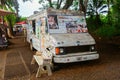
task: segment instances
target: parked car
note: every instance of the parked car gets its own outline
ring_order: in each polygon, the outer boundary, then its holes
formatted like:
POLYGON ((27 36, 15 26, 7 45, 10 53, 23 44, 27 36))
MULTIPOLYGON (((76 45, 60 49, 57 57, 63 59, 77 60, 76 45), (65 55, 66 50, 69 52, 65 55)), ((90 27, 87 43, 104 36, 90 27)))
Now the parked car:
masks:
POLYGON ((8 41, 6 36, 3 30, 0 28, 0 49, 1 47, 4 48, 4 47, 7 48, 8 46, 8 41))

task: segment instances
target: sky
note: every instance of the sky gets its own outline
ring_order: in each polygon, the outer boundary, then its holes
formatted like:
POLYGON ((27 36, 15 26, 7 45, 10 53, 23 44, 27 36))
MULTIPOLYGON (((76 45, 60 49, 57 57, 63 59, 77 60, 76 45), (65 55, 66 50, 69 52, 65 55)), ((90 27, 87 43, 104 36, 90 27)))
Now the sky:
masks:
POLYGON ((39 9, 41 6, 42 5, 37 2, 40 0, 32 0, 32 2, 28 1, 24 2, 22 0, 18 0, 19 4, 19 15, 23 17, 28 17, 34 13, 34 11, 39 11, 39 9))
POLYGON ((39 11, 40 5, 38 2, 40 0, 33 0, 32 2, 28 1, 26 2, 22 2, 22 0, 19 0, 19 15, 23 17, 27 17, 33 14, 34 11, 39 11))

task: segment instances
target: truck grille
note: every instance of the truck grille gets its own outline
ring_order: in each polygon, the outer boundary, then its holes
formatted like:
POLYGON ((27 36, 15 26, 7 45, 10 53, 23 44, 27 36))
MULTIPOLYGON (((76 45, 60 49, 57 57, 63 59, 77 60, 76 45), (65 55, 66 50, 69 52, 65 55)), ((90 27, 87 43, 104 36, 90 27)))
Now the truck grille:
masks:
POLYGON ((90 46, 86 45, 88 46, 76 46, 68 47, 64 47, 64 53, 67 54, 72 53, 85 52, 90 51, 90 46))

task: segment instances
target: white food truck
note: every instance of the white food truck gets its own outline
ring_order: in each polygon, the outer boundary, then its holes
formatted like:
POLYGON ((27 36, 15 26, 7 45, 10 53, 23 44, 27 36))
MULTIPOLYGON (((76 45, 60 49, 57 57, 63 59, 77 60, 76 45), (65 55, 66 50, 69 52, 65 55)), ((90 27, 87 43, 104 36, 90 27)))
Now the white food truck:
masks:
POLYGON ((27 40, 30 44, 30 48, 33 50, 34 49, 41 52, 42 54, 47 56, 51 58, 54 63, 67 63, 84 61, 97 59, 99 58, 99 54, 97 52, 95 48, 95 41, 92 36, 88 33, 88 30, 86 25, 86 21, 84 15, 84 13, 82 12, 67 10, 58 10, 49 8, 49 9, 42 11, 27 18, 28 22, 27 33, 27 40), (45 52, 48 51, 50 52, 45 52))

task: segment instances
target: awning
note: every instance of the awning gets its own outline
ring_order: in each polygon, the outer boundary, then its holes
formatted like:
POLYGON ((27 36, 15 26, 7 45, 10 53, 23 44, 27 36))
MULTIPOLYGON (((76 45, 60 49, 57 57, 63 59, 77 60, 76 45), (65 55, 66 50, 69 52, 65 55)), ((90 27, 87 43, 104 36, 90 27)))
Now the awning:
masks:
POLYGON ((22 21, 20 22, 15 23, 18 25, 26 24, 26 21, 22 21))
POLYGON ((16 14, 12 12, 6 10, 0 9, 0 16, 3 16, 11 14, 16 14))

